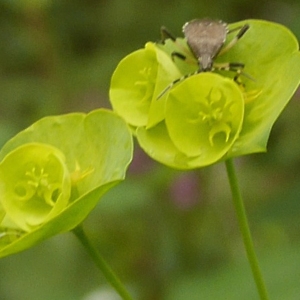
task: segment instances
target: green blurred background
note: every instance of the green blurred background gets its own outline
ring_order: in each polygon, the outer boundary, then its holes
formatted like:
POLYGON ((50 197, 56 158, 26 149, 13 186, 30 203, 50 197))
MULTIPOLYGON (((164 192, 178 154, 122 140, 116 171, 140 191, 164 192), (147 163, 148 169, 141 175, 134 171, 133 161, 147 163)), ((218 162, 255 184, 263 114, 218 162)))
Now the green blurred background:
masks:
MULTIPOLYGON (((157 41, 160 37, 160 26, 165 25, 176 35, 181 35, 181 26, 190 19, 208 17, 221 19, 229 23, 249 18, 264 19, 281 23, 291 29, 299 39, 300 33, 300 4, 298 0, 228 0, 186 0, 182 1, 158 0, 0 0, 0 145, 4 144, 9 138, 43 116, 78 111, 86 112, 99 107, 110 107, 108 99, 109 81, 115 67, 125 55, 141 47, 148 41, 157 41)), ((135 156, 126 181, 107 194, 85 222, 86 230, 109 263, 138 299, 145 300, 225 300, 254 300, 258 298, 245 255, 232 206, 224 164, 189 172, 174 171, 152 161, 136 146, 135 156)), ((241 185, 258 255, 273 300, 300 300, 300 133, 299 122, 300 104, 298 91, 273 128, 267 153, 254 155, 236 160, 241 185)), ((73 234, 67 233, 50 239, 32 249, 0 260, 0 300, 117 300, 73 234)))

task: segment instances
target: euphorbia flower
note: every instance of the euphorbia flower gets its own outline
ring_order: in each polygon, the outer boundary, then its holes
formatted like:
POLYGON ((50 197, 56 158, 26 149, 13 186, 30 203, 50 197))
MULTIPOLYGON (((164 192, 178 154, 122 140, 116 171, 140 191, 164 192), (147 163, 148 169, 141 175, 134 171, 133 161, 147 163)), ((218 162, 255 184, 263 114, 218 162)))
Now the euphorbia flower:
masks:
MULTIPOLYGON (((178 38, 175 43, 169 39, 164 45, 147 42, 146 47, 130 54, 122 60, 114 72, 111 82, 110 97, 114 110, 129 123, 142 148, 153 158, 164 164, 181 169, 189 169, 206 166, 228 158, 252 153, 265 151, 271 128, 279 115, 292 96, 299 84, 300 78, 300 56, 298 42, 292 33, 282 25, 260 20, 247 20, 242 22, 231 24, 229 28, 237 28, 247 23, 251 27, 244 35, 228 52, 216 58, 216 63, 237 62, 245 64, 245 76, 241 75, 237 81, 233 80, 236 74, 228 71, 208 72, 193 75, 175 84, 163 93, 172 82, 197 70, 198 66, 195 58, 193 64, 175 59, 171 60, 171 53, 187 47, 185 39, 178 38)), ((235 35, 228 35, 227 44, 235 35)))
POLYGON ((62 211, 67 205, 70 199, 71 191, 71 180, 69 172, 65 163, 65 158, 62 152, 56 148, 46 144, 28 143, 17 148, 9 153, 0 164, 0 193, 1 197, 0 202, 7 217, 16 224, 16 228, 26 231, 30 231, 53 217, 62 211))
POLYGON ((132 158, 132 139, 130 131, 125 122, 113 112, 100 109, 87 114, 78 113, 49 117, 40 120, 8 141, 0 151, 0 257, 24 250, 47 238, 59 233, 71 230, 81 223, 98 202, 100 197, 112 187, 124 179, 126 170, 132 158))

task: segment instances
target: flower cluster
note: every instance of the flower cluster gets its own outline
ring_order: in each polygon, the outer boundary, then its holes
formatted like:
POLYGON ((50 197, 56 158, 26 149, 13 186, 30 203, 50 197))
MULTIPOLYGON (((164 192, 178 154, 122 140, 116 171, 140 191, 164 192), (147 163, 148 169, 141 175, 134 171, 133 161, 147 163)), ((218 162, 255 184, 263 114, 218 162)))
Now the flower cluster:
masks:
MULTIPOLYGON (((188 169, 203 167, 231 157, 265 151, 270 131, 275 121, 299 85, 300 56, 298 42, 291 32, 283 26, 269 22, 257 20, 248 20, 228 26, 236 29, 247 23, 250 28, 245 34, 230 50, 216 58, 216 63, 222 64, 239 62, 245 65, 244 73, 251 76, 240 75, 238 80, 234 80, 235 74, 229 71, 205 72, 189 76, 199 68, 196 60, 190 51, 185 39, 177 38, 175 42, 170 39, 163 44, 148 42, 145 47, 126 56, 118 65, 111 79, 110 97, 113 108, 128 123, 141 146, 153 159, 175 168, 188 169), (187 57, 185 61, 172 57, 171 53, 183 51, 187 57)), ((230 34, 226 43, 230 42, 235 35, 230 34)))

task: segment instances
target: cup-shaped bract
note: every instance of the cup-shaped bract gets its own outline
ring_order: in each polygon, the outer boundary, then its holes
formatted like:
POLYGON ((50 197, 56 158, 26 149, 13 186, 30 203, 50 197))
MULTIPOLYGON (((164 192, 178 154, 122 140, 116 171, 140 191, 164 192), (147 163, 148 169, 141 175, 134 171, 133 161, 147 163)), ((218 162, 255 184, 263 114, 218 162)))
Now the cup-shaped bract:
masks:
POLYGON ((244 80, 245 106, 244 122, 241 133, 226 157, 233 157, 258 152, 265 152, 267 148, 267 144, 272 127, 276 120, 295 92, 299 85, 300 79, 300 59, 299 44, 297 39, 289 29, 279 24, 262 20, 248 20, 236 23, 230 25, 230 29, 238 28, 247 22, 250 26, 249 29, 241 39, 230 50, 220 57, 219 61, 240 62, 245 64, 244 72, 250 75, 254 79, 244 80))
POLYGON ((230 32, 227 37, 225 47, 232 41, 240 28, 246 24, 250 25, 248 31, 227 51, 214 58, 215 67, 212 71, 196 74, 199 68, 197 60, 190 51, 185 39, 168 40, 163 44, 148 43, 145 48, 131 54, 122 60, 112 76, 110 94, 113 109, 124 118, 131 126, 141 147, 155 160, 175 168, 188 169, 206 166, 231 157, 265 151, 271 128, 299 85, 300 79, 300 58, 299 47, 296 37, 285 27, 275 23, 259 20, 246 20, 229 25, 230 32), (142 86, 133 74, 140 74, 146 69, 155 69, 148 82, 145 78, 142 86), (152 54, 152 66, 149 59, 140 58, 136 64, 135 53, 145 53, 152 54), (137 103, 146 99, 147 106, 142 115, 138 112, 137 103), (244 69, 239 73, 226 69, 226 67, 244 65, 244 69), (137 96, 137 90, 141 91, 140 86, 150 87, 142 93, 147 98, 137 96), (183 61, 171 54, 180 53, 187 59, 183 61), (123 84, 128 81, 131 76, 131 85, 123 84), (134 118, 130 115, 132 111, 136 112, 134 118), (143 122, 136 122, 140 116, 143 122), (163 70, 160 77, 158 70, 163 70), (223 66, 224 71, 217 68, 223 66))
POLYGON ((128 124, 135 127, 139 127, 143 126, 148 127, 159 122, 164 119, 164 114, 163 116, 165 101, 156 101, 160 93, 168 84, 182 75, 167 54, 153 43, 149 42, 145 47, 130 54, 121 61, 113 75, 110 90, 110 98, 114 110, 124 118, 128 124))
POLYGON ((125 178, 125 174, 132 157, 132 138, 129 128, 124 120, 111 111, 100 109, 87 114, 81 113, 74 113, 43 118, 8 141, 0 151, 0 257, 24 250, 43 240, 59 233, 71 230, 81 223, 98 202, 101 196, 112 187, 125 178))
POLYGON ((170 91, 169 97, 166 106, 166 111, 165 122, 170 138, 178 150, 189 157, 201 157, 203 164, 209 164, 221 158, 230 148, 238 136, 242 126, 244 111, 244 101, 242 93, 237 85, 231 82, 232 80, 210 73, 207 74, 203 73, 195 76, 192 76, 170 91))
POLYGON ((232 146, 239 135, 243 123, 244 111, 244 98, 240 89, 232 80, 216 74, 210 73, 202 73, 188 78, 180 84, 176 86, 170 91, 166 104, 165 117, 165 121, 154 127, 150 128, 138 128, 136 134, 138 141, 153 158, 169 166, 182 169, 190 169, 201 166, 202 167, 214 163, 222 158, 232 146))

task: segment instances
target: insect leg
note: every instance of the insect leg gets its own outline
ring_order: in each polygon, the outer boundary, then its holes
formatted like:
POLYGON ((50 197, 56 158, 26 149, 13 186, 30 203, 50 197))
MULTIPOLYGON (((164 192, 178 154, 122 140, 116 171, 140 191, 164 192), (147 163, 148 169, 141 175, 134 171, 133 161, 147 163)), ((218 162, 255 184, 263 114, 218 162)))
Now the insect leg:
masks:
POLYGON ((180 52, 175 51, 171 53, 172 60, 174 61, 175 56, 176 57, 184 61, 189 64, 194 65, 197 63, 197 62, 194 57, 195 56, 191 56, 191 53, 187 51, 189 50, 185 48, 181 45, 177 44, 177 47, 184 52, 186 53, 184 54, 183 54, 180 52))
POLYGON ((242 70, 244 68, 244 64, 242 63, 231 63, 227 62, 225 63, 214 63, 213 66, 213 70, 218 70, 235 71, 242 70))
POLYGON ((176 42, 176 37, 164 26, 162 26, 161 29, 161 42, 164 43, 166 39, 170 39, 174 42, 176 42))
POLYGON ((190 51, 189 47, 185 46, 179 41, 177 39, 165 26, 162 26, 161 29, 161 39, 159 43, 160 43, 164 44, 167 39, 170 39, 176 45, 179 50, 180 51, 184 53, 184 54, 181 53, 177 51, 175 51, 171 54, 173 61, 175 56, 176 57, 186 61, 186 62, 191 64, 195 63, 195 60, 191 52, 190 51))
POLYGON ((219 53, 218 55, 222 55, 223 54, 233 47, 238 41, 246 32, 250 27, 248 24, 246 24, 241 27, 238 27, 233 29, 228 32, 228 34, 233 32, 237 30, 239 30, 236 36, 224 47, 222 49, 219 53))
POLYGON ((189 77, 197 74, 201 72, 200 70, 195 71, 197 72, 190 73, 183 76, 175 80, 170 84, 158 95, 157 100, 158 100, 169 90, 176 84, 184 80, 189 77))
POLYGON ((239 77, 240 75, 244 76, 253 81, 255 81, 255 79, 251 76, 243 71, 244 67, 244 65, 243 63, 234 62, 230 63, 215 63, 213 66, 213 70, 221 70, 237 72, 234 78, 234 80, 238 82, 239 77))
POLYGON ((186 56, 179 52, 174 51, 174 52, 171 53, 172 60, 174 60, 175 57, 180 58, 178 59, 186 60, 186 56))
POLYGON ((238 30, 239 30, 239 33, 237 34, 240 38, 250 27, 250 25, 249 24, 245 24, 242 26, 240 26, 232 29, 228 31, 228 35, 229 34, 238 30))

